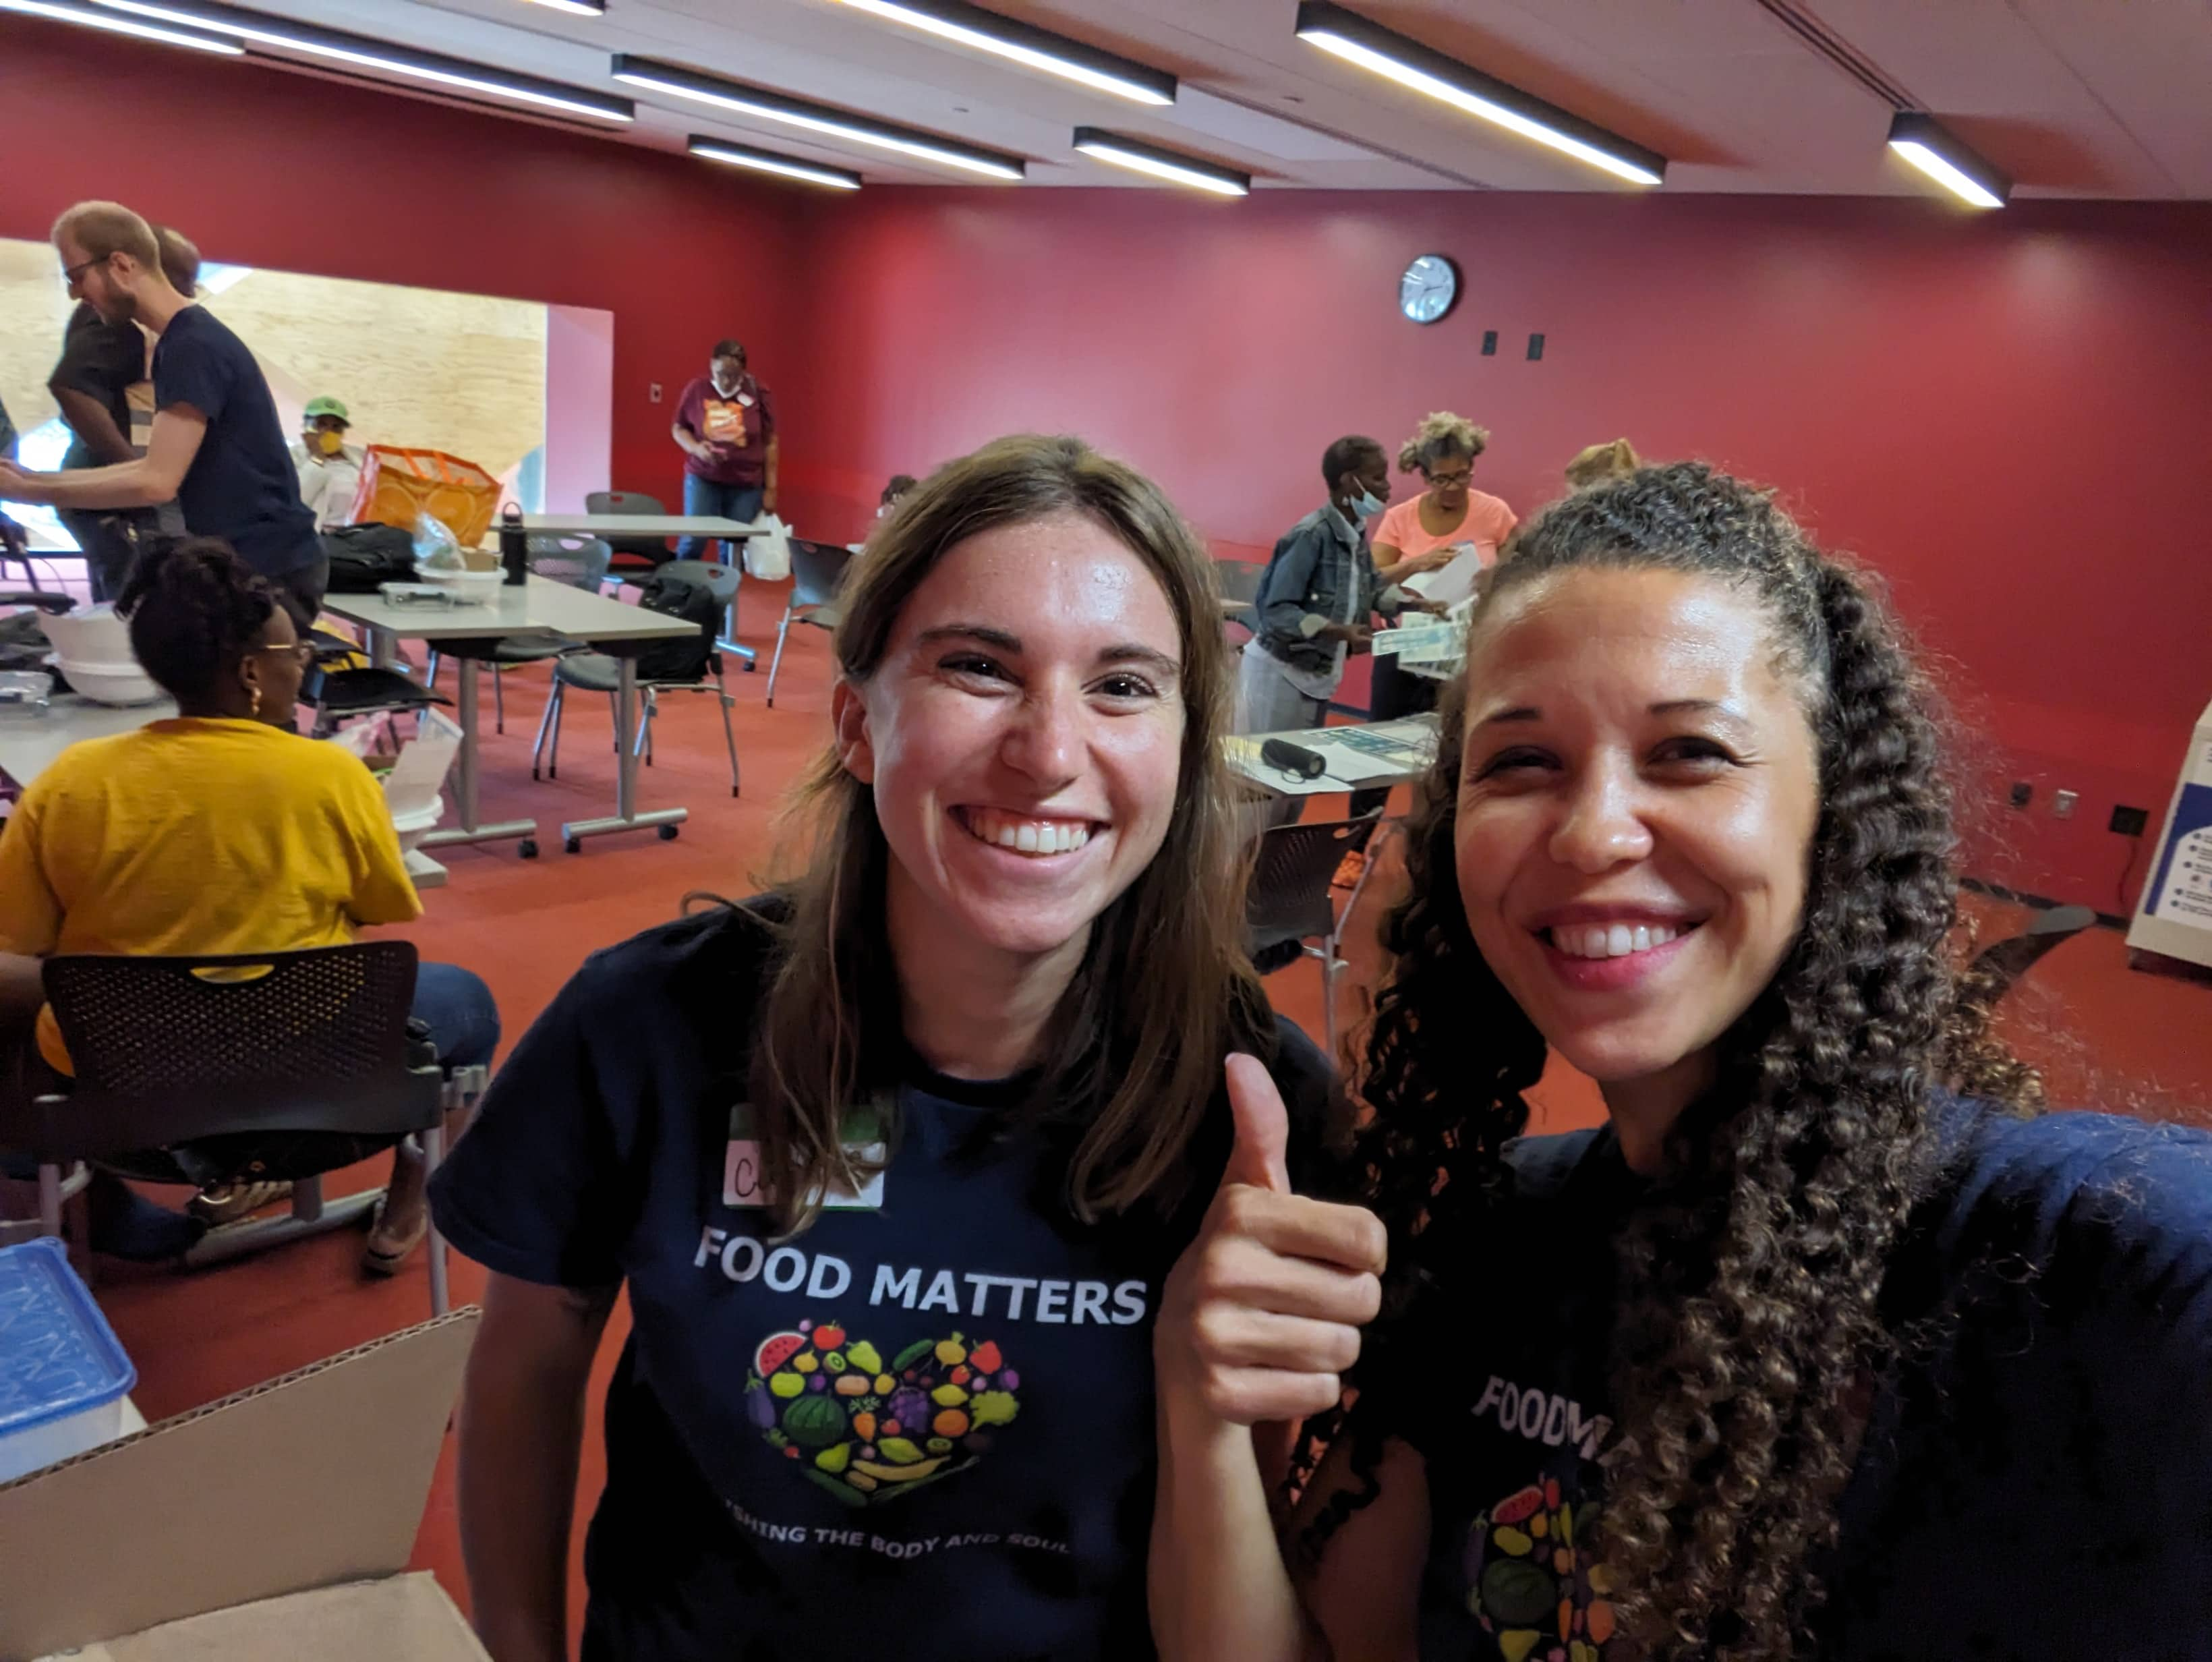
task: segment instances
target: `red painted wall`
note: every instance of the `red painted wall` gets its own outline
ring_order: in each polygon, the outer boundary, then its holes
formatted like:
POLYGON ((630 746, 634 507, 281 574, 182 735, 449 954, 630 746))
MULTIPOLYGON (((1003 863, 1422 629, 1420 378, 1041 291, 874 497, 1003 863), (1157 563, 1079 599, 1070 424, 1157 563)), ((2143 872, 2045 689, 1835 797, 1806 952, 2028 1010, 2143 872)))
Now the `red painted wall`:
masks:
POLYGON ((607 309, 616 314, 612 463, 617 481, 677 503, 681 458, 667 435, 676 393, 724 335, 746 338, 756 368, 771 384, 799 370, 784 261, 797 198, 683 157, 353 86, 12 15, 0 21, 0 235, 44 239, 58 211, 81 198, 113 198, 186 232, 208 259, 607 309), (663 405, 648 403, 649 382, 665 385, 663 405))
POLYGON ((1921 201, 1267 192, 1229 204, 1140 191, 876 191, 828 200, 752 185, 681 157, 11 16, 0 27, 0 234, 38 237, 70 199, 112 194, 186 228, 213 259, 609 308, 616 314, 615 480, 674 497, 678 464, 646 383, 679 384, 720 334, 744 334, 785 416, 787 508, 809 533, 843 540, 864 526, 883 481, 1019 427, 1078 430, 1155 472, 1223 552, 1256 557, 1319 496, 1318 453, 1339 432, 1364 429, 1395 444, 1428 409, 1454 407, 1494 429, 1477 481, 1525 511, 1553 492, 1559 465, 1583 444, 1625 434, 1651 456, 1699 455, 1780 485, 1822 539, 1882 570, 1988 744, 1967 758, 1984 801, 2016 777, 2039 787, 2030 813, 1996 810, 1972 857, 1980 874, 2112 910, 2128 843, 2103 829, 2115 801, 2161 811, 2194 715, 2212 692, 2212 552, 2197 504, 2212 435, 2212 209, 2201 204, 2028 204, 1973 218, 1921 201), (1405 260, 1435 249, 1461 262, 1468 297, 1443 324, 1415 329, 1390 304, 1405 260), (2082 793, 2070 822, 2046 812, 2059 786, 2082 793), (1531 331, 1547 336, 1543 362, 1524 358, 1531 331))
POLYGON ((914 472, 1010 428, 1076 430, 1156 474, 1223 553, 1262 559, 1279 531, 1320 501, 1319 454, 1340 432, 1368 431, 1395 447, 1426 411, 1455 408, 1494 430, 1476 481, 1524 513, 1558 490, 1560 465, 1584 444, 1626 434, 1650 457, 1700 456, 1780 487, 1821 539, 1881 570, 1970 717, 1994 743, 1970 756, 1984 802, 2015 777, 2039 788, 2028 814, 1999 809, 1972 856, 1983 875, 2112 910, 2128 843, 2105 830, 2115 801, 2149 807, 2154 832, 2195 715, 2212 693, 2212 544, 2201 505, 2212 423, 2212 209, 2203 205, 2028 204, 1972 218, 1932 203, 1728 198, 1267 193, 1229 204, 1152 192, 872 192, 812 208, 801 329, 813 349, 785 405, 800 445, 790 475, 807 522, 841 538, 858 529, 888 472, 914 472), (1395 279, 1411 256, 1433 250, 1460 262, 1466 297, 1443 323, 1418 329, 1395 314, 1395 279), (2047 813, 2056 787, 2081 793, 2073 820, 2047 813), (1542 361, 1525 357, 1530 332, 1547 336, 1542 361))

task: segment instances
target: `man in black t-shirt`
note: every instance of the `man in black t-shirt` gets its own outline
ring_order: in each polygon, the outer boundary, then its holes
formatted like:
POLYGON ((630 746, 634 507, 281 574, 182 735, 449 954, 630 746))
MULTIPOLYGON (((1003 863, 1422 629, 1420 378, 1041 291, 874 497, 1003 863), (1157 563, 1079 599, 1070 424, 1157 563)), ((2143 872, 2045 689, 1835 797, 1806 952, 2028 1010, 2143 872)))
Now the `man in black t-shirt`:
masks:
POLYGON ((311 515, 299 496, 283 432, 264 379, 245 344, 219 320, 173 288, 162 271, 155 234, 143 218, 114 203, 88 202, 72 207, 57 222, 52 235, 72 296, 90 304, 105 323, 139 323, 157 337, 153 363, 156 413, 146 454, 126 462, 61 474, 36 473, 0 462, 0 499, 48 503, 60 508, 146 508, 177 498, 190 533, 224 539, 252 569, 273 583, 302 630, 311 624, 327 583, 327 563, 311 515))
MULTIPOLYGON (((62 354, 47 384, 73 439, 60 465, 65 472, 113 466, 137 460, 130 391, 147 378, 147 337, 133 321, 108 322, 88 303, 81 302, 67 323, 62 354)), ((152 535, 182 533, 184 521, 173 503, 155 509, 115 512, 63 508, 58 514, 86 558, 94 600, 113 600, 127 581, 139 541, 152 535)), ((168 227, 155 227, 161 266, 173 288, 187 299, 197 292, 199 257, 191 242, 168 227)))

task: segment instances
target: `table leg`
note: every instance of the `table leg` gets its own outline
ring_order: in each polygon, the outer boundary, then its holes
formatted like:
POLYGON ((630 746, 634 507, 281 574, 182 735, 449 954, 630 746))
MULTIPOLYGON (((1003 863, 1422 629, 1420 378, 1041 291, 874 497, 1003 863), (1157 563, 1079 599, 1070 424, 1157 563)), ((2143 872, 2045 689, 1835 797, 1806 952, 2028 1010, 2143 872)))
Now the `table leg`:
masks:
POLYGON ((458 718, 462 734, 456 764, 456 794, 460 825, 453 829, 431 831, 422 838, 419 846, 425 848, 478 843, 493 841, 535 838, 538 826, 534 819, 479 825, 479 665, 471 658, 457 655, 453 658, 459 680, 458 718))
POLYGON ((688 819, 688 810, 680 807, 640 813, 635 809, 636 776, 638 765, 638 693, 635 658, 624 654, 619 660, 616 705, 617 766, 617 813, 612 817, 564 824, 562 830, 564 844, 570 852, 577 852, 582 838, 632 830, 659 827, 665 837, 673 837, 676 827, 688 819))
MULTIPOLYGON (((738 627, 737 595, 733 593, 730 605, 726 607, 722 634, 715 643, 718 650, 737 656, 744 661, 749 670, 757 667, 757 648, 738 642, 736 637, 738 627)), ((717 545, 721 551, 721 562, 726 568, 741 569, 742 545, 726 541, 717 545)))

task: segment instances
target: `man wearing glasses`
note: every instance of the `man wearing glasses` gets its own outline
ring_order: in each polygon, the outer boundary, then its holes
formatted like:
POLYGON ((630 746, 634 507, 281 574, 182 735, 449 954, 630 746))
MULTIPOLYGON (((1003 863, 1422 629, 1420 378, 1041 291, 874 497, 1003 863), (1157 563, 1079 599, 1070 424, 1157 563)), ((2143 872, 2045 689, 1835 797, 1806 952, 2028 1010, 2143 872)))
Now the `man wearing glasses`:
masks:
POLYGON ((0 499, 47 503, 63 509, 143 509, 176 498, 191 534, 221 538, 276 588, 302 632, 311 626, 327 585, 328 566, 313 518, 300 496, 282 425, 260 368, 237 335, 172 284, 163 270, 156 234, 139 215, 112 203, 86 202, 71 208, 58 219, 52 234, 71 297, 89 304, 105 323, 137 322, 157 338, 153 359, 155 414, 145 455, 60 474, 37 473, 0 462, 0 499))

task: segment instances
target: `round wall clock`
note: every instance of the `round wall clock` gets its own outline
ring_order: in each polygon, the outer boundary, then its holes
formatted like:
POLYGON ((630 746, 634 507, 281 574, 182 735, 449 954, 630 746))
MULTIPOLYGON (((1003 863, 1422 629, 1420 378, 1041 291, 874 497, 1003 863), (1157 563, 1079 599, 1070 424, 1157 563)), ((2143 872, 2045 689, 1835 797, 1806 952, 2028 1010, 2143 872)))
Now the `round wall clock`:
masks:
POLYGON ((1457 296, 1459 283, 1458 269, 1447 256, 1430 253, 1413 259, 1401 277, 1399 295, 1400 309, 1409 320, 1424 325, 1437 322, 1449 312, 1457 296))

